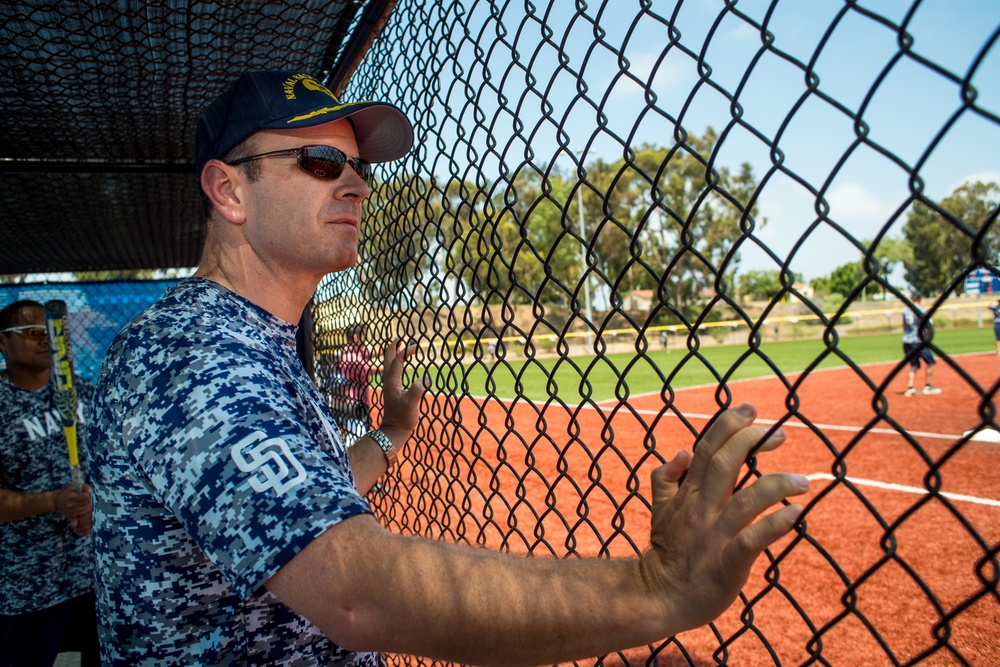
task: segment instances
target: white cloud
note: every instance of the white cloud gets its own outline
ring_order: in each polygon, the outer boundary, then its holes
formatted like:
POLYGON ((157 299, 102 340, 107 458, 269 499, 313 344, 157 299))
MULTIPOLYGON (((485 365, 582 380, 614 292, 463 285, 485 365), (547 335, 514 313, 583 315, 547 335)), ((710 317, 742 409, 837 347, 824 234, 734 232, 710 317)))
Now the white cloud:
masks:
MULTIPOLYGON (((629 64, 628 73, 643 83, 642 85, 633 82, 631 78, 619 78, 614 88, 613 99, 617 103, 625 102, 632 98, 644 96, 646 82, 653 76, 651 88, 658 96, 662 96, 670 90, 680 88, 692 75, 679 67, 677 59, 665 58, 657 67, 657 59, 661 56, 660 52, 646 52, 628 56, 629 64), (655 67, 655 75, 652 74, 655 67)), ((612 85, 609 77, 600 88, 607 89, 612 85)))
POLYGON ((869 191, 862 184, 851 182, 846 182, 838 185, 829 192, 827 199, 830 205, 830 216, 841 225, 850 228, 863 225, 871 231, 871 225, 875 224, 881 227, 900 204, 899 198, 894 198, 890 201, 869 191))
POLYGON ((984 171, 968 175, 959 182, 953 186, 952 191, 956 188, 964 184, 977 181, 985 183, 992 182, 1000 185, 1000 172, 989 170, 984 171))
POLYGON ((731 40, 757 42, 760 40, 760 31, 749 24, 741 21, 736 28, 729 31, 727 38, 731 40))
MULTIPOLYGON (((781 258, 786 258, 816 218, 814 196, 801 186, 786 180, 777 180, 769 183, 760 201, 760 215, 768 220, 767 224, 755 232, 755 236, 781 258)), ((870 191, 861 184, 844 181, 827 194, 832 219, 856 239, 874 238, 898 206, 906 192, 900 192, 893 196, 870 191)), ((858 252, 849 239, 827 225, 821 225, 809 232, 807 239, 797 248, 791 263, 792 270, 803 275, 805 280, 828 274, 839 265, 859 259, 858 252)), ((749 251, 744 253, 743 270, 775 268, 772 260, 757 252, 749 251)))

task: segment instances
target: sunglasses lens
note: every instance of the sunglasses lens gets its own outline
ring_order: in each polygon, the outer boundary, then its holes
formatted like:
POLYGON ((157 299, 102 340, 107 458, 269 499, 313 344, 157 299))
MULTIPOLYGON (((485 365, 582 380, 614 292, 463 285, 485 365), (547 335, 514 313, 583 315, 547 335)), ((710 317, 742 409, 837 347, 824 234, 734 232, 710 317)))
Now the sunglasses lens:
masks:
POLYGON ((352 159, 352 167, 370 188, 374 185, 374 176, 372 166, 371 164, 359 158, 352 159))
POLYGON ((340 177, 346 164, 350 162, 352 167, 367 184, 371 186, 373 177, 371 165, 365 161, 358 158, 349 159, 345 153, 336 148, 328 146, 309 146, 302 149, 299 154, 298 161, 300 168, 317 177, 330 180, 334 180, 340 177))
POLYGON ((39 341, 45 339, 47 336, 46 331, 44 327, 27 327, 15 332, 22 338, 28 340, 39 341))
POLYGON ((347 157, 343 152, 335 148, 327 146, 310 146, 301 150, 299 154, 299 165, 307 172, 317 177, 332 180, 337 179, 342 173, 347 157))

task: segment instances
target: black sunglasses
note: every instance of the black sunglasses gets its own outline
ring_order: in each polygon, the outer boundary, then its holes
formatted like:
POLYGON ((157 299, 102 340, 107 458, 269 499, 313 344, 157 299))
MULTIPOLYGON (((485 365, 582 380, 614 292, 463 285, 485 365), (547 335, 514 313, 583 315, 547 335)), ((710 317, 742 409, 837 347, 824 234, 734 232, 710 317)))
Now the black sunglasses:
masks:
POLYGON ((321 179, 334 180, 340 177, 346 164, 350 165, 369 187, 374 187, 374 177, 371 163, 360 158, 347 156, 344 152, 335 147, 322 145, 309 145, 300 147, 273 151, 241 158, 227 164, 233 166, 261 158, 273 156, 295 154, 298 167, 306 172, 321 179))

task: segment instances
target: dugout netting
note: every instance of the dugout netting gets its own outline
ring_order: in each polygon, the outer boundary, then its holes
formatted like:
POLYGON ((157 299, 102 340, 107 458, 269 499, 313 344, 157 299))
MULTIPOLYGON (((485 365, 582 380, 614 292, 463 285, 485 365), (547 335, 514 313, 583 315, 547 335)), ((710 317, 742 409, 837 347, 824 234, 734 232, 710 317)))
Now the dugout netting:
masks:
MULTIPOLYGON (((962 502, 945 490, 965 489, 958 460, 996 461, 995 445, 976 440, 976 431, 994 428, 998 370, 971 372, 992 360, 955 357, 929 327, 920 340, 939 357, 938 378, 953 376, 966 401, 940 410, 962 412, 961 431, 943 439, 926 437, 904 402, 906 362, 871 368, 847 342, 862 321, 874 322, 866 332, 895 331, 912 295, 889 270, 887 237, 900 234, 911 210, 925 206, 955 238, 962 261, 925 307, 935 323, 945 323, 970 273, 996 269, 996 191, 987 210, 964 219, 942 205, 931 168, 967 124, 996 140, 1000 112, 986 72, 1000 55, 996 13, 962 50, 964 60, 947 57, 920 1, 886 10, 853 2, 827 3, 802 42, 790 3, 692 2, 401 2, 351 80, 344 96, 396 100, 415 123, 417 143, 410 157, 380 170, 382 185, 372 197, 359 267, 323 282, 311 310, 317 381, 335 384, 347 327, 363 322, 372 351, 399 337, 421 344, 410 377, 429 374, 434 384, 424 418, 391 479, 372 499, 385 523, 399 531, 553 557, 631 555, 648 545, 649 467, 694 440, 714 411, 748 397, 772 406, 769 423, 786 427, 799 471, 814 473, 807 514, 797 535, 770 552, 733 609, 709 630, 599 660, 598 664, 988 664, 997 651, 976 646, 998 619, 996 509, 962 502), (869 160, 902 192, 875 227, 853 227, 837 188, 869 160), (860 263, 843 303, 825 302, 797 279, 817 243, 860 263), (928 77, 921 93, 950 96, 931 127, 909 128, 904 141, 886 128, 906 117, 913 69, 928 77), (780 273, 780 286, 761 304, 737 290, 740 261, 752 258, 780 273), (769 236, 766 216, 777 198, 804 198, 793 239, 769 236), (769 343, 787 338, 799 334, 821 342, 800 369, 773 360, 769 343), (864 66, 842 81, 830 62, 860 48, 864 66), (692 402, 680 387, 689 371, 714 384, 692 402), (747 386, 735 380, 755 364, 772 383, 747 386), (847 366, 848 381, 818 372, 830 360, 847 366), (736 351, 724 361, 710 353, 719 342, 736 351), (937 529, 950 545, 927 547, 937 529), (810 133, 836 135, 833 141, 808 142, 810 133), (882 310, 863 318, 874 298, 882 310)), ((770 469, 764 456, 749 465, 744 483, 770 469)))

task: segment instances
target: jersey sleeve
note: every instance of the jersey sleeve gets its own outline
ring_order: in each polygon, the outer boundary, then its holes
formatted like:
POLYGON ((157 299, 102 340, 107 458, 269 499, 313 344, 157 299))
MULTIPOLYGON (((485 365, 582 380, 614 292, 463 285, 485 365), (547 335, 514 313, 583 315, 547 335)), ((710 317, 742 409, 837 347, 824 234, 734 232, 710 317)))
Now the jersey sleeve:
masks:
POLYGON ((142 397, 133 405, 124 407, 123 444, 165 506, 239 594, 246 598, 306 545, 336 523, 371 509, 355 488, 347 454, 322 406, 303 384, 267 356, 242 346, 217 341, 215 345, 174 352, 167 364, 149 364, 140 375, 149 386, 130 395, 142 397))

